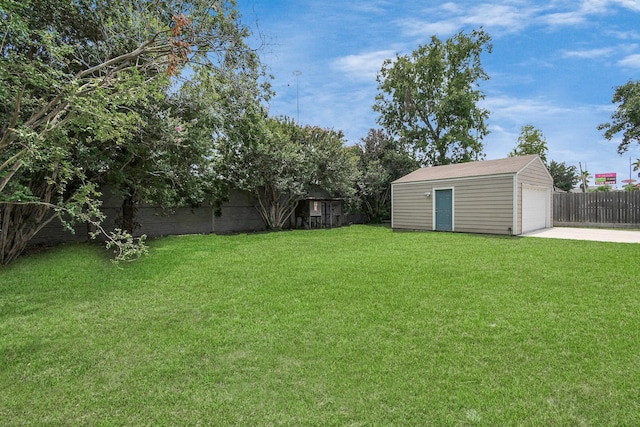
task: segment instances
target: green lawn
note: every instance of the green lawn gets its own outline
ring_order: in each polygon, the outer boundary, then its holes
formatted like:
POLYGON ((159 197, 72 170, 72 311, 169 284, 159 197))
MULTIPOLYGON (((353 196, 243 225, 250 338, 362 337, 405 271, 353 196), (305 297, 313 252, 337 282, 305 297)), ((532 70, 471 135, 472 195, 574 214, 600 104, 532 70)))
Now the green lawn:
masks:
POLYGON ((55 425, 424 426, 520 425, 525 426, 579 426, 640 425, 640 245, 437 233, 395 233, 384 227, 355 226, 337 229, 229 236, 186 236, 153 240, 149 256, 135 263, 113 266, 100 246, 72 245, 25 257, 0 272, 0 425, 55 425))

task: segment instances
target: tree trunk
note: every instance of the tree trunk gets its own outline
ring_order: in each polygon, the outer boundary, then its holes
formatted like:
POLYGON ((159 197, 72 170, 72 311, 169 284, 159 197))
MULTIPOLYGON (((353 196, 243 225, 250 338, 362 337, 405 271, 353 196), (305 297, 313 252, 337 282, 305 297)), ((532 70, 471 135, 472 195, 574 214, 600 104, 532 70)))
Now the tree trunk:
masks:
POLYGON ((133 235, 134 230, 136 225, 136 215, 137 211, 136 202, 134 196, 127 195, 124 198, 122 205, 122 222, 121 226, 122 230, 126 231, 133 235))
MULTIPOLYGON (((32 194, 38 198, 39 202, 19 204, 7 203, 0 203, 0 265, 9 264, 23 253, 31 239, 56 216, 52 209, 50 204, 56 193, 56 188, 46 177, 37 175, 31 177, 30 185, 32 194)), ((54 171, 49 179, 53 181, 57 180, 57 175, 54 171)))
POLYGON ((50 213, 50 208, 42 205, 22 205, 0 204, 0 264, 5 265, 11 262, 21 255, 26 248, 28 243, 42 227, 44 222, 44 218, 50 213))
POLYGON ((281 230, 294 212, 298 202, 297 198, 289 196, 283 196, 274 190, 272 194, 267 190, 259 190, 255 193, 258 203, 256 207, 268 229, 277 230, 281 230))

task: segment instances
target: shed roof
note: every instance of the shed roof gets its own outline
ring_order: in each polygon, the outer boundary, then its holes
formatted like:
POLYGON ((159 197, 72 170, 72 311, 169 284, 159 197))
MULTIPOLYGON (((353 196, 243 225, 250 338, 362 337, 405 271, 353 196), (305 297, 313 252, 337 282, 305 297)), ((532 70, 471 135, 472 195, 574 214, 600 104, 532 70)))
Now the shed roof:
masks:
POLYGON ((437 180, 470 177, 506 174, 514 174, 519 172, 537 158, 539 159, 539 155, 527 155, 500 159, 470 162, 447 165, 422 168, 412 172, 394 181, 393 183, 400 183, 437 180))

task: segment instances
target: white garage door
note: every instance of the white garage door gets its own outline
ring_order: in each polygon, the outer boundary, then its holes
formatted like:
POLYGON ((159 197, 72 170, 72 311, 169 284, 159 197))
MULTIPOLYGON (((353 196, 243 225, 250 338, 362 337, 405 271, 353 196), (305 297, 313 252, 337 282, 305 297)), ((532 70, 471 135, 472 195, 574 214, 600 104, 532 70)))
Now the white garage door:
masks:
POLYGON ((547 189, 542 188, 524 187, 522 197, 522 233, 526 233, 532 231, 548 227, 550 224, 550 220, 548 221, 550 213, 548 202, 547 189))

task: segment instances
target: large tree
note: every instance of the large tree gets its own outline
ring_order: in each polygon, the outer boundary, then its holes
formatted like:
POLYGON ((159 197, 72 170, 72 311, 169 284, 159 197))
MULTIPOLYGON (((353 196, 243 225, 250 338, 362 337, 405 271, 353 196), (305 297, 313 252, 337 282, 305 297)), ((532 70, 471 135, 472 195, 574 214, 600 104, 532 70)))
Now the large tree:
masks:
POLYGON ((553 160, 549 163, 548 168, 549 172, 553 178, 555 188, 570 192, 580 180, 580 176, 578 175, 576 166, 568 165, 564 162, 559 163, 553 160))
POLYGON ((233 129, 251 107, 259 108, 262 96, 269 96, 268 86, 260 85, 261 68, 247 66, 242 75, 233 76, 232 81, 227 75, 217 72, 213 73, 206 67, 193 65, 188 81, 181 81, 178 87, 143 112, 151 125, 130 136, 134 144, 129 144, 117 159, 117 163, 105 180, 110 188, 115 187, 123 197, 122 228, 131 231, 138 225, 135 221, 136 206, 140 203, 150 203, 169 211, 176 206, 195 206, 207 203, 220 204, 226 197, 226 188, 219 186, 220 181, 216 179, 217 171, 211 160, 215 155, 216 139, 230 136, 233 129))
POLYGON ((245 117, 245 121, 236 129, 245 137, 227 140, 219 145, 218 151, 220 170, 224 170, 224 180, 231 187, 247 191, 253 194, 257 202, 257 208, 268 229, 280 229, 286 226, 298 203, 311 193, 312 189, 319 187, 336 197, 352 198, 354 191, 354 182, 357 174, 356 159, 344 146, 344 138, 341 132, 313 126, 300 126, 288 118, 266 118, 264 111, 257 111, 245 117))
POLYGON ((408 148, 398 140, 391 137, 381 129, 370 129, 366 137, 361 140, 361 144, 355 145, 352 149, 358 157, 359 176, 357 183, 358 199, 371 222, 390 218, 390 201, 391 182, 411 172, 419 167, 419 163, 408 148))
POLYGON ((482 138, 488 134, 486 121, 490 112, 478 106, 478 102, 484 98, 484 93, 478 88, 479 81, 489 79, 482 67, 480 58, 483 51, 491 52, 490 36, 481 29, 467 34, 461 32, 444 41, 433 35, 428 45, 421 46, 410 55, 399 55, 394 59, 386 60, 377 78, 379 91, 373 109, 380 113, 378 121, 392 136, 399 137, 403 143, 412 145, 420 155, 423 165, 440 165, 470 161, 483 157, 482 138))
POLYGON ((517 141, 517 146, 509 153, 509 157, 536 154, 542 159, 545 164, 547 163, 547 157, 548 149, 546 140, 541 131, 530 124, 521 127, 521 133, 517 141))
MULTIPOLYGON (((166 150, 166 144, 178 144, 181 137, 176 134, 184 126, 167 100, 171 92, 170 85, 188 61, 195 67, 206 67, 210 72, 225 76, 228 86, 256 63, 255 53, 245 45, 247 30, 241 25, 233 1, 181 0, 148 1, 136 0, 53 2, 46 0, 9 1, 1 2, 2 32, 0 39, 0 184, 0 264, 9 262, 21 253, 29 240, 48 222, 57 217, 67 222, 87 221, 100 229, 103 216, 99 209, 99 187, 108 175, 123 188, 131 188, 133 170, 164 175, 163 182, 178 182, 169 176, 171 163, 189 150, 174 149, 166 150), (160 159, 164 170, 149 169, 149 159, 160 159), (123 172, 120 178, 114 176, 118 171, 123 172)), ((122 252, 118 233, 111 235, 105 232, 122 252)))
POLYGON ((628 150, 633 143, 640 143, 640 80, 636 81, 630 81, 624 85, 616 88, 612 101, 614 104, 618 104, 617 109, 611 116, 612 121, 609 123, 603 123, 598 126, 598 130, 604 130, 604 137, 610 140, 616 135, 622 132, 622 140, 618 146, 618 153, 622 154, 628 150))

